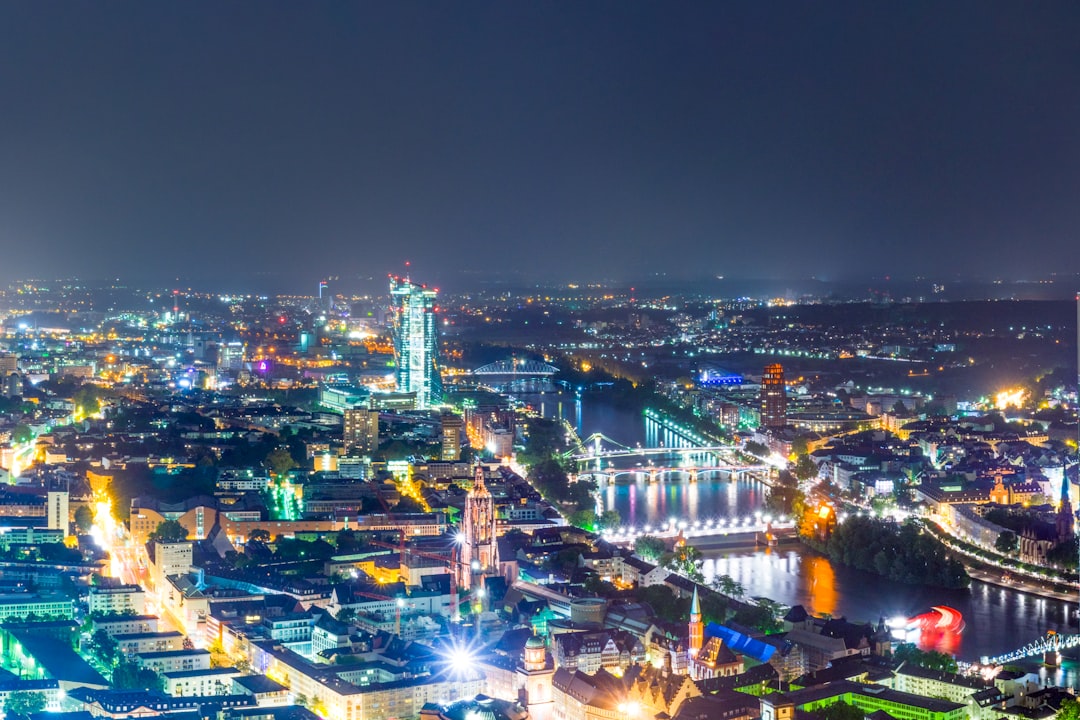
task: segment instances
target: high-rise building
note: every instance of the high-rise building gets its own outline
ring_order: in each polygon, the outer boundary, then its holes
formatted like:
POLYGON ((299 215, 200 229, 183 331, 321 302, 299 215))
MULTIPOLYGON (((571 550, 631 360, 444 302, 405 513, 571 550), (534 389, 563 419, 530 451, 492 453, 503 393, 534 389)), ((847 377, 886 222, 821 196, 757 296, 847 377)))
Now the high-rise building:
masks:
POLYGON ((496 530, 496 521, 493 498, 485 484, 483 466, 477 466, 473 487, 467 495, 462 526, 463 533, 458 583, 459 587, 466 589, 473 587, 474 575, 485 575, 498 569, 496 530))
POLYGON ((66 535, 69 528, 69 493, 66 491, 47 491, 47 527, 50 529, 61 529, 66 535))
POLYGON ((18 356, 11 353, 0 353, 0 375, 5 377, 13 373, 18 373, 18 356))
POLYGON ((442 386, 438 368, 438 344, 435 308, 436 290, 412 283, 407 279, 391 277, 390 286, 393 315, 393 333, 396 369, 396 383, 398 393, 416 393, 416 408, 425 409, 440 404, 442 399, 442 386))
POLYGON ((376 451, 379 445, 379 412, 362 408, 344 409, 343 428, 343 442, 349 450, 364 454, 370 454, 376 451))
POLYGON ((216 367, 219 372, 237 372, 242 369, 245 350, 244 342, 230 342, 217 345, 217 356, 216 367))
POLYGON ((456 461, 460 456, 464 430, 464 421, 460 416, 448 413, 444 413, 441 418, 441 460, 446 461, 456 461))
POLYGON ((779 364, 769 364, 764 369, 761 385, 761 410, 760 425, 765 428, 783 428, 787 423, 786 415, 787 405, 783 367, 779 364))

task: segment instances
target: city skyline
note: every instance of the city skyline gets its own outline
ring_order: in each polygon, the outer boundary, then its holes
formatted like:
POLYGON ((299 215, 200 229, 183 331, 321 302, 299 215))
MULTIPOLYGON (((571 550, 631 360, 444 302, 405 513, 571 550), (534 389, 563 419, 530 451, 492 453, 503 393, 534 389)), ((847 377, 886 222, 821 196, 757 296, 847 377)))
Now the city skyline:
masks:
POLYGON ((1080 119, 1080 65, 1072 48, 1080 10, 1067 3, 908 4, 895 7, 840 3, 810 7, 590 5, 550 8, 480 4, 455 11, 430 6, 142 5, 29 5, 0 7, 0 56, 14 71, 0 80, 8 111, 0 118, 2 279, 75 276, 149 282, 267 281, 295 272, 308 278, 379 276, 411 259, 419 274, 554 280, 725 277, 849 279, 952 275, 1038 279, 1052 272, 1077 272, 1068 255, 1080 216, 1071 200, 1080 188, 1075 127, 1080 119))

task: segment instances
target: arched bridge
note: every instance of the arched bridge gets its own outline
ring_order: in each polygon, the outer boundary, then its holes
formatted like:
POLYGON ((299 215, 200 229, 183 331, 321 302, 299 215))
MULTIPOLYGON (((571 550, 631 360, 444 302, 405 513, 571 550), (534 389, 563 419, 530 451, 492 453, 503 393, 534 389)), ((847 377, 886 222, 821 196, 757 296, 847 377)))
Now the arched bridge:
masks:
POLYGON ((498 361, 482 366, 473 370, 471 374, 475 376, 520 376, 549 377, 560 371, 558 367, 536 360, 520 360, 516 359, 498 361))
POLYGON ((983 657, 980 664, 984 666, 1001 666, 1016 662, 1025 658, 1043 656, 1080 646, 1080 634, 1062 634, 1050 631, 1047 635, 1025 646, 995 657, 983 657))

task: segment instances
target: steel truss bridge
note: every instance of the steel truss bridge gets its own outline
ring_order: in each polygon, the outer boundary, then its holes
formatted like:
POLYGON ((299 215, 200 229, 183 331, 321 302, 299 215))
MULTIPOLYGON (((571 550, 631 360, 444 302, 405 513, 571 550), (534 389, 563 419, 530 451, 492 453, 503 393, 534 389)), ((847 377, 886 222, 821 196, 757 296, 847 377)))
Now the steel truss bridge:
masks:
POLYGON ((687 456, 711 454, 730 454, 733 450, 732 446, 723 445, 719 446, 683 447, 676 448, 668 447, 631 448, 602 451, 598 453, 592 452, 580 453, 571 455, 570 459, 580 462, 586 462, 601 459, 612 459, 642 456, 671 455, 687 456))
POLYGON ((649 482, 656 482, 675 477, 686 477, 691 483, 697 481, 701 476, 714 474, 727 475, 733 479, 743 475, 752 475, 767 474, 770 469, 767 465, 746 466, 742 465, 715 465, 711 466, 663 467, 588 469, 582 470, 577 474, 577 478, 592 477, 604 480, 613 481, 619 477, 645 475, 649 482))
POLYGON ((596 433, 581 441, 567 424, 571 450, 565 457, 577 463, 579 469, 578 477, 593 477, 603 480, 614 480, 618 477, 644 475, 652 482, 675 477, 685 477, 694 483, 701 475, 725 474, 733 478, 746 474, 767 474, 771 468, 764 464, 746 464, 733 458, 733 447, 726 445, 691 447, 628 447, 600 433, 596 433), (681 463, 643 466, 628 468, 603 466, 605 460, 656 456, 682 458, 681 463), (704 459, 711 458, 712 462, 704 459))
POLYGON ((1080 646, 1080 634, 1062 634, 1050 631, 1047 635, 1029 644, 999 656, 982 658, 980 662, 981 666, 1000 666, 1019 661, 1026 658, 1056 653, 1080 646))
POLYGON ((535 360, 518 360, 514 359, 494 362, 475 369, 470 373, 475 376, 510 376, 549 377, 557 373, 560 369, 555 366, 535 360))

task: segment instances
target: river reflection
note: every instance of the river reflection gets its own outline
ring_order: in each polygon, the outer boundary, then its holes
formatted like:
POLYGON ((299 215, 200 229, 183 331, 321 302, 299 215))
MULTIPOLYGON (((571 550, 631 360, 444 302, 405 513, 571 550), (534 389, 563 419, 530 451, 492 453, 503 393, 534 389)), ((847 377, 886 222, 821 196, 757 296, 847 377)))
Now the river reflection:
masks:
POLYGON ((937 648, 971 661, 985 655, 996 655, 1029 643, 1052 629, 1061 632, 1075 632, 1068 622, 1070 608, 1065 602, 1032 596, 1009 589, 975 582, 969 591, 953 591, 892 583, 874 575, 831 563, 828 559, 799 545, 777 549, 728 552, 706 550, 702 571, 708 581, 717 575, 729 575, 744 586, 749 597, 764 596, 786 605, 801 604, 810 612, 876 623, 880 618, 911 617, 927 611, 934 605, 948 605, 964 614, 966 628, 958 637, 940 638, 937 648))
POLYGON ((604 508, 618 510, 624 524, 640 528, 647 526, 654 527, 667 523, 670 519, 705 522, 710 519, 731 519, 751 516, 762 507, 767 496, 767 488, 759 482, 749 480, 729 481, 702 481, 692 484, 682 481, 650 482, 640 475, 633 483, 605 483, 600 492, 604 508))
MULTIPOLYGON (((771 550, 705 551, 704 573, 709 581, 717 574, 728 574, 745 587, 749 596, 765 596, 785 605, 802 604, 810 612, 876 623, 879 618, 912 617, 941 604, 960 610, 966 621, 965 631, 952 638, 938 638, 938 646, 968 660, 1000 654, 1027 644, 1049 631, 1076 632, 1075 626, 1069 627, 1070 608, 1064 602, 1036 597, 1010 589, 975 582, 969 591, 950 591, 896 584, 870 574, 837 565, 800 545, 790 545, 771 550)), ((744 517, 761 508, 769 490, 755 481, 703 480, 693 484, 680 480, 650 483, 640 475, 632 482, 605 485, 599 493, 604 509, 617 509, 627 525, 654 527, 673 518, 688 521, 744 517)), ((551 417, 564 417, 574 424, 582 439, 597 431, 630 447, 647 442, 644 417, 606 403, 603 393, 586 393, 583 398, 553 393, 522 398, 551 417)), ((1046 681, 1077 688, 1077 665, 1068 663, 1064 669, 1039 669, 1046 681)))

